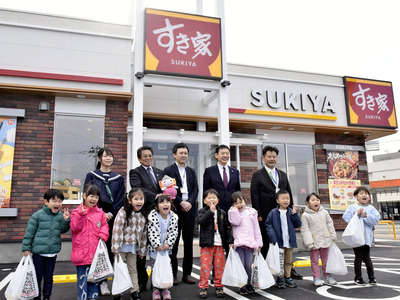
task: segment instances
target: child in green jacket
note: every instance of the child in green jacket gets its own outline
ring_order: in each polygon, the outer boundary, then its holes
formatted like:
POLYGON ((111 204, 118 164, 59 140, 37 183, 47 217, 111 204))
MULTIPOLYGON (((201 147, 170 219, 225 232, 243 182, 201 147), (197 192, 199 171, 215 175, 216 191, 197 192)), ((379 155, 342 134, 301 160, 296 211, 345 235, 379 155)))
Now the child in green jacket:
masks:
POLYGON ((53 282, 53 275, 57 254, 61 249, 61 234, 67 232, 69 228, 70 219, 68 209, 64 209, 64 214, 60 211, 64 197, 61 191, 54 189, 49 189, 44 195, 44 205, 42 209, 33 214, 28 223, 22 244, 23 255, 26 256, 31 254, 35 268, 39 289, 39 295, 37 299, 41 299, 42 293, 44 300, 50 299, 53 282), (44 278, 43 291, 41 287, 42 278, 44 278))

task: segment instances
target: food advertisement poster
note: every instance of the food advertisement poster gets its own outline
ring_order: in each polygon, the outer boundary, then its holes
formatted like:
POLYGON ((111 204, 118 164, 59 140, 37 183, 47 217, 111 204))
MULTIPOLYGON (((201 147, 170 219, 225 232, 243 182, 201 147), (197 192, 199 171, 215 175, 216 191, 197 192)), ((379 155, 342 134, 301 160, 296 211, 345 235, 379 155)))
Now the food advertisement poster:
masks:
POLYGON ((221 24, 221 19, 217 18, 152 9, 147 8, 145 20, 145 67, 144 72, 148 73, 218 80, 222 78, 221 24))
POLYGON ((329 179, 358 179, 358 173, 359 155, 358 151, 327 151, 327 161, 328 175, 329 179))
POLYGON ((0 118, 0 208, 8 208, 10 204, 11 189, 12 175, 14 154, 15 140, 17 118, 0 118))
POLYGON ((330 205, 331 209, 345 209, 349 206, 356 203, 356 199, 353 193, 355 189, 361 185, 361 180, 355 180, 333 179, 329 179, 328 182, 329 187, 330 205))

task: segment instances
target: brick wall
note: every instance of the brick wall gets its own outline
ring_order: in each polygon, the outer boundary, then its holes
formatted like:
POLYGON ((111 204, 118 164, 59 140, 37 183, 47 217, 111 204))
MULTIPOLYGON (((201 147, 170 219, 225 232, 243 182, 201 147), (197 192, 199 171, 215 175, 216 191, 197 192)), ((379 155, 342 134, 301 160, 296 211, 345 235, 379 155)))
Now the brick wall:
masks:
POLYGON ((24 234, 26 225, 31 215, 43 206, 43 195, 50 185, 54 119, 54 97, 31 95, 14 94, 0 93, 0 99, 1 107, 8 108, 25 109, 25 118, 18 118, 17 122, 12 183, 11 192, 10 207, 18 207, 18 217, 14 218, 0 218, 0 242, 20 241, 24 234), (50 103, 50 111, 39 111, 39 101, 46 101, 50 103))
MULTIPOLYGON (((0 218, 0 242, 21 242, 28 221, 32 214, 41 208, 43 204, 43 195, 50 186, 53 142, 54 114, 55 97, 31 95, 0 93, 0 106, 4 108, 25 109, 25 118, 17 118, 17 125, 10 206, 18 208, 18 216, 14 218, 0 218), (38 109, 40 100, 50 102, 50 110, 42 112, 38 109)), ((127 166, 126 152, 127 148, 128 102, 107 101, 106 106, 105 129, 105 146, 111 148, 115 157, 114 170, 125 177, 127 166)), ((69 239, 71 234, 64 234, 63 239, 69 239)), ((68 206, 71 211, 76 206, 68 206)))

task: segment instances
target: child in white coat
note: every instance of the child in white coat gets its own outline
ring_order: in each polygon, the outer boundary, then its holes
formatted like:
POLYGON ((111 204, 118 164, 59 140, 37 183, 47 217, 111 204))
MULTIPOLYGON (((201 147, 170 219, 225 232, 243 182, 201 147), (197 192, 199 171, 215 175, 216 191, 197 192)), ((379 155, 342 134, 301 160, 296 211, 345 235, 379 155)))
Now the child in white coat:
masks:
POLYGON ((315 286, 322 286, 324 283, 328 285, 333 285, 337 284, 336 280, 328 273, 326 273, 326 266, 329 252, 329 248, 336 239, 336 234, 333 222, 329 214, 320 204, 320 198, 316 193, 312 193, 307 196, 306 201, 307 206, 301 218, 302 223, 301 230, 301 234, 304 244, 310 251, 311 268, 313 276, 313 282, 315 286), (326 281, 320 280, 319 264, 319 257, 321 258, 323 275, 326 281))

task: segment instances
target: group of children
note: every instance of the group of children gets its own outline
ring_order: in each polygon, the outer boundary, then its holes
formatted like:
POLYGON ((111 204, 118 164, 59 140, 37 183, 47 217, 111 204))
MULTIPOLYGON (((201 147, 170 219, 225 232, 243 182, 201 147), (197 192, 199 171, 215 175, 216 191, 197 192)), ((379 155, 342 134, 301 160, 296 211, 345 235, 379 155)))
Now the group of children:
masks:
MULTIPOLYGON (((88 282, 87 276, 100 238, 105 241, 109 238, 109 231, 105 214, 97 205, 100 194, 99 188, 93 184, 89 184, 84 187, 83 202, 69 214, 68 209, 61 210, 63 193, 52 188, 44 194, 44 208, 33 215, 29 221, 23 241, 24 256, 32 253, 39 286, 39 297, 35 298, 41 300, 41 294, 44 300, 50 299, 56 255, 61 250, 61 234, 71 229, 72 233, 72 247, 71 260, 77 269, 78 299, 96 299, 100 293, 98 283, 88 282), (43 290, 41 284, 43 278, 43 290)), ((221 282, 225 265, 225 256, 224 249, 234 248, 239 255, 248 276, 248 282, 238 290, 243 295, 255 292, 251 282, 251 271, 253 254, 260 251, 263 244, 257 217, 257 211, 247 205, 246 200, 241 192, 235 192, 232 196, 232 206, 227 213, 218 207, 219 196, 217 191, 210 189, 203 194, 204 207, 198 211, 197 222, 200 226, 199 244, 201 248, 200 253, 200 264, 199 297, 203 299, 208 298, 209 279, 212 266, 214 266, 213 278, 216 298, 224 297, 223 286, 221 282)), ((117 214, 112 233, 112 252, 122 258, 127 264, 132 283, 131 294, 132 299, 140 299, 136 265, 136 256, 144 257, 148 255, 153 266, 158 252, 163 255, 169 255, 178 235, 178 216, 174 213, 172 200, 166 194, 158 197, 154 208, 147 217, 143 208, 146 200, 143 191, 135 187, 124 198, 124 204, 117 214)), ((336 284, 335 280, 326 270, 329 248, 336 239, 336 234, 330 214, 321 206, 319 195, 312 193, 306 197, 307 206, 300 220, 295 207, 290 208, 290 197, 287 191, 281 190, 276 195, 277 207, 270 212, 265 225, 272 245, 276 243, 283 251, 284 261, 283 274, 278 277, 276 283, 278 288, 297 287, 291 278, 292 258, 293 248, 297 247, 295 229, 301 227, 301 233, 305 246, 310 250, 311 268, 315 286, 336 284), (319 272, 319 256, 321 260, 324 280, 321 280, 319 272)), ((354 249, 355 284, 365 284, 361 272, 362 260, 365 263, 370 284, 376 284, 373 267, 370 257, 373 227, 378 223, 380 216, 377 210, 369 204, 371 192, 365 187, 359 187, 353 192, 358 203, 348 207, 342 218, 348 223, 355 213, 365 221, 365 245, 354 249)), ((170 290, 153 286, 152 300, 171 299, 170 290)), ((116 295, 113 299, 122 299, 122 295, 116 295)))

